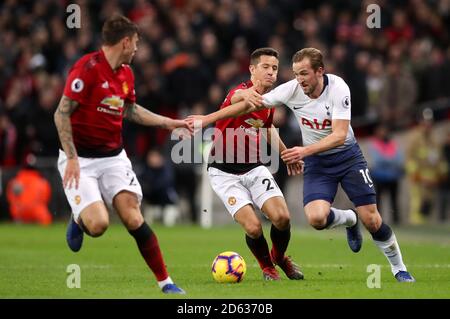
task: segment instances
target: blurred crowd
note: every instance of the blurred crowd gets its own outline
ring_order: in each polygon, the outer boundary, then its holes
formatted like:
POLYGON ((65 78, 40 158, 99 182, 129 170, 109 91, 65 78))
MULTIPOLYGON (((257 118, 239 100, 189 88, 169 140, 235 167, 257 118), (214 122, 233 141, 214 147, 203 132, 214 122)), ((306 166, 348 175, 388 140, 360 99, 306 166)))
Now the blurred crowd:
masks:
POLYGON ((386 218, 387 214, 394 224, 400 224, 405 222, 415 225, 423 224, 435 220, 445 222, 448 217, 450 197, 450 127, 440 133, 433 130, 435 123, 432 109, 425 109, 416 127, 412 130, 402 145, 399 139, 394 137, 388 126, 383 124, 376 127, 374 136, 368 141, 368 157, 371 163, 370 171, 377 193, 377 201, 381 212, 386 218), (409 210, 407 214, 402 214, 399 194, 409 194, 409 210), (385 196, 389 197, 389 205, 382 205, 385 196), (407 189, 402 189, 402 180, 407 180, 407 189), (402 220, 405 216, 408 220, 402 220))
MULTIPOLYGON (((450 0, 369 0, 302 1, 296 0, 85 0, 78 1, 48 0, 34 1, 5 0, 0 3, 0 167, 13 167, 23 163, 28 154, 32 153, 39 157, 57 157, 59 145, 53 115, 60 98, 67 73, 73 63, 84 54, 99 49, 101 43, 100 32, 103 21, 117 12, 124 14, 140 26, 140 43, 132 65, 136 79, 137 103, 157 113, 182 118, 191 113, 200 114, 216 110, 231 87, 248 78, 249 55, 255 48, 267 46, 277 49, 280 54, 279 83, 292 79, 291 55, 301 48, 310 46, 320 48, 325 56, 326 72, 342 76, 349 85, 352 93, 352 123, 356 128, 367 123, 378 123, 391 131, 402 131, 415 125, 423 103, 434 101, 450 104, 450 0), (69 28, 66 24, 69 14, 65 9, 72 1, 81 7, 81 29, 69 28), (371 12, 365 10, 370 3, 380 6, 380 28, 368 28, 366 22, 371 12)), ((124 140, 128 155, 139 162, 143 176, 152 176, 146 170, 149 151, 157 149, 164 157, 168 151, 168 132, 125 123, 124 140)), ((178 187, 188 185, 175 191, 186 193, 192 206, 190 210, 195 220, 195 183, 189 184, 195 174, 195 167, 176 167, 169 179, 178 187)), ((297 142, 298 131, 288 129, 283 137, 293 143, 297 142)), ((287 112, 279 112, 277 123, 289 123, 287 112)), ((170 197, 169 204, 173 204, 176 197, 170 197)))

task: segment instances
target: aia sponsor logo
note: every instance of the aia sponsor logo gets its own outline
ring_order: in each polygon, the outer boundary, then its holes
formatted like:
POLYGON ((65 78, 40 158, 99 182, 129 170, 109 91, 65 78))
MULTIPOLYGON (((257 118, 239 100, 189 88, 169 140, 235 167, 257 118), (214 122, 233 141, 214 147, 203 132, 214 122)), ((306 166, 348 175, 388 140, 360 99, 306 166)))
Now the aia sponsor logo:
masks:
POLYGON ((302 116, 301 123, 302 125, 307 126, 312 129, 320 130, 324 130, 330 128, 331 128, 332 123, 331 120, 327 119, 324 119, 323 122, 319 122, 319 120, 317 119, 309 120, 303 117, 302 116))

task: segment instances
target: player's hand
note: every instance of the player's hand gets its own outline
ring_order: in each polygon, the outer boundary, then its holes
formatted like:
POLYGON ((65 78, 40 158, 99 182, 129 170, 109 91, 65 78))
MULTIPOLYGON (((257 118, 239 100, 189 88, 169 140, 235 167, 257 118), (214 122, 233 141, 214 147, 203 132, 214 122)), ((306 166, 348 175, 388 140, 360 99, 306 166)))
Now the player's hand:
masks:
POLYGON ((257 109, 263 105, 263 101, 262 97, 257 91, 257 86, 254 86, 254 87, 244 90, 241 91, 242 96, 247 105, 253 108, 253 109, 257 109))
POLYGON ((186 120, 193 128, 195 134, 199 129, 200 129, 205 127, 212 123, 209 122, 209 121, 207 116, 203 115, 191 115, 187 117, 186 120))
POLYGON ((172 119, 166 124, 166 128, 173 131, 172 133, 176 136, 181 139, 187 139, 191 137, 194 133, 194 129, 192 125, 185 119, 181 120, 172 119))
POLYGON ((173 119, 169 119, 166 124, 165 127, 165 128, 169 130, 173 130, 177 128, 183 128, 188 129, 192 134, 193 130, 193 127, 185 120, 173 119))
POLYGON ((299 162, 292 164, 286 164, 287 170, 289 176, 293 176, 302 174, 304 170, 304 161, 299 161, 299 162))
POLYGON ((71 189, 74 181, 75 190, 76 188, 77 190, 79 186, 80 172, 79 162, 77 158, 74 159, 68 159, 64 174, 63 183, 64 190, 66 188, 71 189))
POLYGON ((281 152, 281 157, 283 161, 287 164, 295 164, 295 163, 300 161, 305 157, 307 156, 306 149, 305 147, 297 146, 299 147, 295 147, 287 149, 281 152))

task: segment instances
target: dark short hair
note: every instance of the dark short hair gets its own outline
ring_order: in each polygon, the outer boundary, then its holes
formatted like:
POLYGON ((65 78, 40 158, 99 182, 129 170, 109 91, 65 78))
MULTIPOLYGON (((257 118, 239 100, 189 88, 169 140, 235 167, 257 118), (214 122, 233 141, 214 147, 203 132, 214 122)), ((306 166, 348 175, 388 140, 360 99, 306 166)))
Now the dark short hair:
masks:
POLYGON ((121 40, 126 37, 131 37, 135 34, 139 34, 137 25, 124 16, 119 14, 117 14, 106 20, 104 24, 102 30, 102 37, 104 45, 115 45, 121 40))
POLYGON ((311 66, 314 71, 317 71, 319 67, 320 67, 324 68, 323 57, 321 51, 315 48, 303 48, 295 53, 293 56, 292 61, 294 63, 299 62, 306 58, 310 59, 311 66))
POLYGON ((264 47, 266 48, 259 48, 252 52, 251 56, 250 57, 250 63, 253 65, 257 65, 259 62, 261 56, 273 56, 277 58, 278 60, 279 55, 278 51, 274 49, 269 47, 264 47))

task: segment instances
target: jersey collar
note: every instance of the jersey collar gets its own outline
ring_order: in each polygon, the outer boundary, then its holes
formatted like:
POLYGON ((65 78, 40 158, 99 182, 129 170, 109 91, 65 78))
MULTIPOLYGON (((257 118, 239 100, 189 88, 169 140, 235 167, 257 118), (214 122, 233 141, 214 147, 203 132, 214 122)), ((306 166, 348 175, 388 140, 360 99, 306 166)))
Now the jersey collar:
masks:
POLYGON ((111 75, 114 75, 120 70, 122 66, 119 67, 116 71, 116 72, 113 70, 111 66, 107 60, 103 50, 101 49, 99 50, 100 62, 105 65, 105 67, 111 75))
POLYGON ((319 96, 322 95, 322 94, 327 86, 329 82, 328 79, 328 78, 325 73, 323 76, 323 84, 324 82, 323 88, 319 96))

